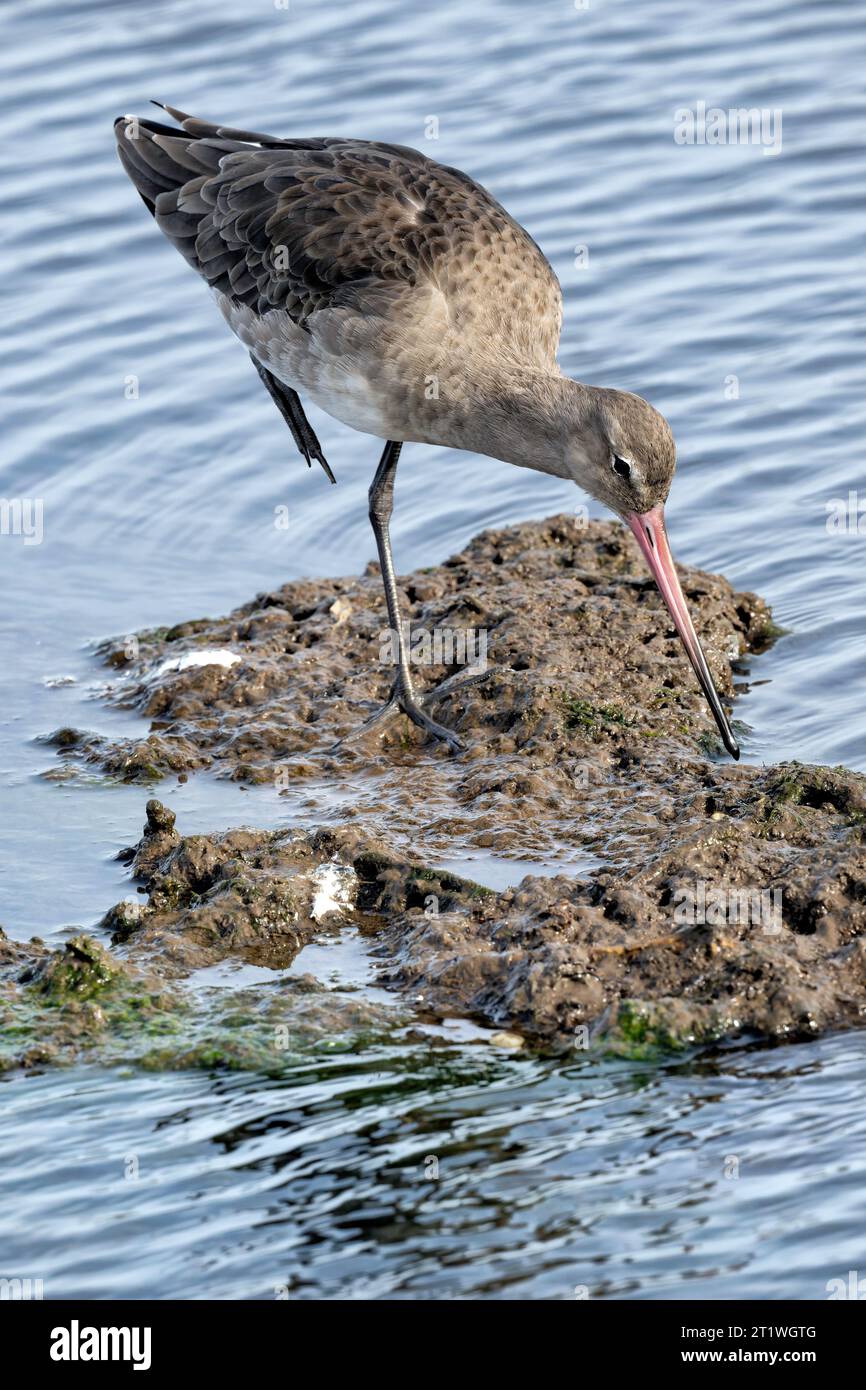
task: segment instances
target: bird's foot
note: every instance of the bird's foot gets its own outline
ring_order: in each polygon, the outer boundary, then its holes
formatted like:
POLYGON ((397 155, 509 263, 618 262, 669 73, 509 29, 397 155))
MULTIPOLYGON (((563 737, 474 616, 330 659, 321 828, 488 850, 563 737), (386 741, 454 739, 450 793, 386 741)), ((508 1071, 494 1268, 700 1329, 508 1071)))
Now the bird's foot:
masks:
POLYGON ((455 755, 463 750, 464 745, 453 731, 432 718, 423 707, 432 703, 441 696, 479 682, 487 677, 487 672, 468 674, 461 671, 449 677, 431 690, 419 701, 412 689, 407 689, 399 679, 395 683, 387 702, 356 729, 345 735, 331 748, 331 753, 339 751, 346 743, 362 736, 375 726, 385 723, 402 712, 417 726, 439 741, 445 743, 455 755))
POLYGON ((436 739, 446 744, 455 755, 463 750, 463 746, 456 734, 427 715, 414 696, 401 695, 395 687, 386 703, 355 729, 338 740, 329 751, 334 754, 339 751, 348 743, 361 737, 378 725, 383 725, 399 714, 404 713, 415 724, 436 739))

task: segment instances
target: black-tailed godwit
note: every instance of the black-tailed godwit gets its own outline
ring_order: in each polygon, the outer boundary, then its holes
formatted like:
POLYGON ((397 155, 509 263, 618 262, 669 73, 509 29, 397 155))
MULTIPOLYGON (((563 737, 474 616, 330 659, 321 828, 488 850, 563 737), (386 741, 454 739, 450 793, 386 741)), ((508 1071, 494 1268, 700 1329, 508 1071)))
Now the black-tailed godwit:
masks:
POLYGON ((369 492, 369 511, 378 549, 390 625, 398 640, 397 674, 386 710, 401 709, 422 729, 459 751, 457 736, 427 715, 414 691, 389 539, 395 475, 402 443, 412 441, 467 450, 572 480, 628 522, 660 589, 730 754, 740 753, 693 626, 667 541, 663 508, 675 470, 676 448, 668 423, 649 403, 630 392, 585 385, 564 377, 556 361, 563 312, 559 282, 537 244, 485 189, 459 170, 439 164, 409 147, 342 138, 282 139, 208 123, 164 106, 180 128, 137 117, 121 117, 115 126, 121 162, 158 225, 211 287, 226 321, 245 346, 308 464, 315 458, 335 480, 302 407, 300 392, 345 424, 387 440, 369 492))

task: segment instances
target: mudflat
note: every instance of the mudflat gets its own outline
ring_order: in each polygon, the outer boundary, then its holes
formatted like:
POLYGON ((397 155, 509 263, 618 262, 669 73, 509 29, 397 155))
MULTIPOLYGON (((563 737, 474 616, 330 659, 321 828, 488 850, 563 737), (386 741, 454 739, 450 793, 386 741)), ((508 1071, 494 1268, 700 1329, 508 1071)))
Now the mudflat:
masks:
MULTIPOLYGON (((443 565, 402 577, 400 586, 412 629, 418 692, 436 689, 429 711, 458 732, 466 750, 455 757, 399 716, 336 748, 389 695, 390 649, 378 575, 290 583, 221 618, 197 620, 103 646, 107 699, 151 720, 147 738, 117 742, 87 730, 59 729, 45 740, 57 754, 48 776, 101 775, 147 786, 204 770, 252 784, 275 783, 292 799, 292 828, 222 830, 185 837, 169 807, 151 797, 142 840, 125 853, 140 902, 118 904, 94 936, 79 935, 55 953, 40 944, 0 943, 5 1008, 20 1029, 5 1045, 6 1064, 64 1059, 94 1047, 159 1065, 269 1065, 281 1016, 305 1043, 398 1029, 445 1015, 466 1016, 543 1049, 596 1048, 635 1056, 743 1036, 793 1039, 860 1023, 866 1009, 866 778, 841 768, 735 765, 726 758, 664 606, 625 528, 562 516, 483 533, 443 565), (316 980, 247 992, 230 1029, 197 1006, 172 1033, 175 997, 201 968, 233 957, 280 972, 311 939, 351 927, 363 935, 394 1008, 350 994, 317 1003, 316 980), (472 853, 538 862, 545 872, 495 891, 436 865, 472 853), (148 1023, 137 1031, 128 1006, 137 996, 150 1001, 148 1023)), ((747 689, 749 659, 780 635, 764 602, 715 576, 683 568, 683 585, 717 685, 725 696, 747 689)))

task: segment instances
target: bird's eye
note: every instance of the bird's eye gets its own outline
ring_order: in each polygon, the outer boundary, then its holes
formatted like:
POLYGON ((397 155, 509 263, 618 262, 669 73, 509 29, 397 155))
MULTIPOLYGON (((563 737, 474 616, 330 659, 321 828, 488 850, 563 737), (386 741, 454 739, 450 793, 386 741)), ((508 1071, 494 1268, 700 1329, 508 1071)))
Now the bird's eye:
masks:
POLYGON ((619 456, 613 455, 611 461, 611 465, 614 471, 621 477, 625 479, 629 479, 631 472, 631 466, 629 462, 619 456))

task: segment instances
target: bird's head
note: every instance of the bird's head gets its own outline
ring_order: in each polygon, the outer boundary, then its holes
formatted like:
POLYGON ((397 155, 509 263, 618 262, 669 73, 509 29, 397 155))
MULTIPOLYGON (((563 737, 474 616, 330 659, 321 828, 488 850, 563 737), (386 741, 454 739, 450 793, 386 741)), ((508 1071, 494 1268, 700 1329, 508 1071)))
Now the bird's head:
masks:
POLYGON ((676 447, 671 429, 664 417, 641 397, 624 391, 605 388, 583 387, 574 401, 578 414, 567 440, 567 465, 575 480, 598 500, 625 519, 631 513, 641 514, 664 504, 669 492, 676 465, 676 447))
POLYGON ((717 724, 725 746, 734 758, 739 758, 739 749, 722 706, 689 613, 666 536, 664 509, 676 466, 676 447, 671 429, 664 417, 641 397, 620 390, 581 386, 569 382, 572 411, 568 432, 566 466, 569 474, 584 489, 625 520, 633 532, 662 595, 717 724))

